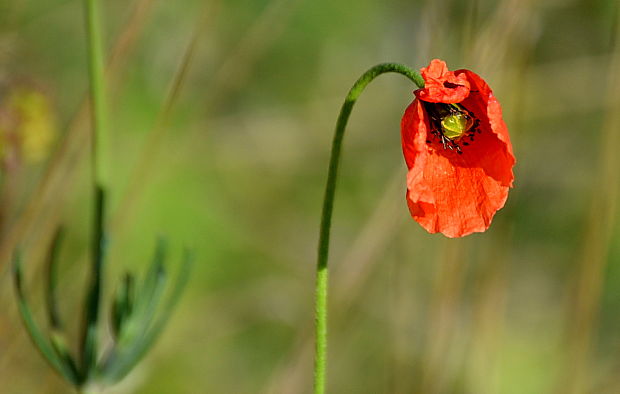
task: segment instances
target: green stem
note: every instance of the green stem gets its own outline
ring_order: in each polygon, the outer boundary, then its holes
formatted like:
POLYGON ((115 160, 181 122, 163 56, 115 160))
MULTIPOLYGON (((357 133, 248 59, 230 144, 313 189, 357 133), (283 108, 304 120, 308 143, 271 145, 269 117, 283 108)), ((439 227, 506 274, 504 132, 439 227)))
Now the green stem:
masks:
POLYGON ((366 72, 358 79, 350 90, 342 106, 337 122, 333 140, 323 206, 318 249, 315 302, 315 341, 314 382, 314 394, 325 394, 327 353, 327 306, 328 284, 328 257, 331 222, 341 148, 345 128, 353 107, 356 101, 364 89, 373 79, 382 74, 392 72, 402 74, 420 87, 424 87, 424 81, 419 73, 403 65, 392 63, 385 63, 374 66, 366 72))
POLYGON ((93 228, 91 278, 85 308, 81 345, 81 366, 82 378, 87 385, 94 377, 97 360, 97 332, 101 301, 102 277, 104 254, 104 231, 105 215, 104 206, 105 192, 107 185, 107 168, 105 164, 107 122, 105 96, 103 43, 101 29, 100 4, 98 0, 84 0, 87 37, 88 59, 90 86, 92 126, 91 142, 93 195, 95 202, 94 209, 93 228))
POLYGON ((92 173, 94 185, 94 192, 97 193, 96 188, 100 187, 104 189, 107 185, 107 168, 105 164, 105 156, 107 137, 107 123, 105 97, 104 70, 104 61, 100 17, 99 2, 96 0, 84 0, 85 4, 87 36, 88 60, 90 85, 92 126, 93 128, 91 140, 92 160, 92 173))

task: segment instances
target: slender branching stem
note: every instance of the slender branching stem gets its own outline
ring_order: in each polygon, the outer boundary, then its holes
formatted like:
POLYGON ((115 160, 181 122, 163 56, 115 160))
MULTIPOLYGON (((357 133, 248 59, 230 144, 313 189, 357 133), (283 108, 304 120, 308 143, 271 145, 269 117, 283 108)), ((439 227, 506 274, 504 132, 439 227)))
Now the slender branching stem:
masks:
POLYGON ((403 65, 392 63, 385 63, 374 66, 366 72, 358 79, 350 90, 343 104, 337 121, 333 140, 320 227, 316 280, 315 305, 315 337, 314 394, 324 394, 326 381, 327 345, 327 309, 328 287, 328 257, 331 223, 337 175, 340 158, 342 142, 346 125, 354 105, 356 101, 364 89, 373 79, 382 74, 391 72, 403 75, 412 81, 419 87, 424 87, 424 81, 419 73, 403 65))

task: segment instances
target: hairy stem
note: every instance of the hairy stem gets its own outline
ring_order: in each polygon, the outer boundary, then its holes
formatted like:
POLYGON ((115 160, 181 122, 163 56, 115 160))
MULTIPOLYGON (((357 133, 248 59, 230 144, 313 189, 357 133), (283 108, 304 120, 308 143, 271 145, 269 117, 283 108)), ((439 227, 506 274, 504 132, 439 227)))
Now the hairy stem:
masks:
POLYGON ((335 134, 333 140, 322 212, 318 250, 315 296, 315 342, 314 381, 314 394, 325 394, 327 353, 327 309, 328 287, 328 258, 331 223, 337 175, 341 151, 341 147, 345 129, 354 104, 364 89, 373 79, 382 74, 392 72, 402 74, 420 87, 424 87, 424 81, 419 73, 403 65, 392 63, 385 63, 374 66, 363 74, 355 83, 350 90, 342 106, 336 125, 335 134))

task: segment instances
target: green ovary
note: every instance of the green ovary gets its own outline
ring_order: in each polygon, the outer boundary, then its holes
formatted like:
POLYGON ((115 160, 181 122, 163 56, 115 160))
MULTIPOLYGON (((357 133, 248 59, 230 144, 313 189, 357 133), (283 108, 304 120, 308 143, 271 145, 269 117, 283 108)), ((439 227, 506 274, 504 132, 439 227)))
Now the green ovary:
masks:
POLYGON ((452 140, 455 140, 460 138, 472 127, 473 123, 471 118, 461 113, 454 113, 444 117, 441 121, 441 126, 444 136, 452 140))

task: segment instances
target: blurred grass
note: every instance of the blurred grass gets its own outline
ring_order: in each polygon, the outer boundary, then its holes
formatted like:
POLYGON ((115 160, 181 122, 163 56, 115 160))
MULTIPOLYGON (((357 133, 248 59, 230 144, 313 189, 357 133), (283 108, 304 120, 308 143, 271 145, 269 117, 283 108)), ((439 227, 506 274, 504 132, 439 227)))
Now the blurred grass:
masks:
MULTIPOLYGON (((454 242, 426 234, 409 218, 404 198, 404 166, 399 147, 399 121, 414 88, 397 77, 384 77, 370 86, 354 110, 347 139, 334 217, 329 393, 485 393, 620 392, 620 276, 617 213, 607 208, 616 201, 616 164, 600 164, 617 153, 604 136, 619 132, 617 87, 608 79, 617 69, 612 31, 617 25, 617 2, 607 0, 489 1, 427 1, 355 2, 252 0, 163 2, 161 1, 106 2, 107 42, 111 49, 118 37, 127 37, 112 77, 118 81, 111 91, 111 121, 115 171, 113 205, 120 210, 141 152, 154 129, 162 127, 161 142, 123 226, 113 245, 112 278, 128 267, 142 267, 158 234, 168 234, 177 253, 186 243, 196 248, 198 264, 182 305, 156 349, 116 392, 163 393, 309 393, 311 374, 312 283, 320 204, 333 126, 343 95, 361 72, 377 62, 397 61, 421 68, 433 57, 445 58, 451 68, 469 68, 485 76, 502 104, 517 156, 515 188, 489 231, 454 242), (199 23, 201 32, 184 82, 165 122, 160 119, 175 74, 199 23), (585 272, 591 271, 600 284, 576 293, 585 272), (573 312, 578 299, 585 300, 592 313, 573 312), (589 341, 586 357, 572 350, 589 341), (203 8, 209 15, 200 23, 203 8)), ((15 215, 19 222, 30 198, 41 198, 40 206, 15 239, 25 243, 35 263, 60 220, 68 226, 60 288, 66 317, 79 306, 84 277, 80 263, 88 237, 85 129, 78 110, 86 88, 85 55, 81 3, 73 1, 19 0, 0 4, 0 98, 25 79, 45 86, 61 124, 74 129, 70 155, 61 152, 53 185, 43 196, 35 191, 45 172, 44 164, 24 168, 15 215)), ((30 346, 18 320, 6 270, 1 270, 0 369, 1 393, 61 393, 67 391, 30 346)), ((41 263, 26 267, 28 283, 40 300, 41 263)))

